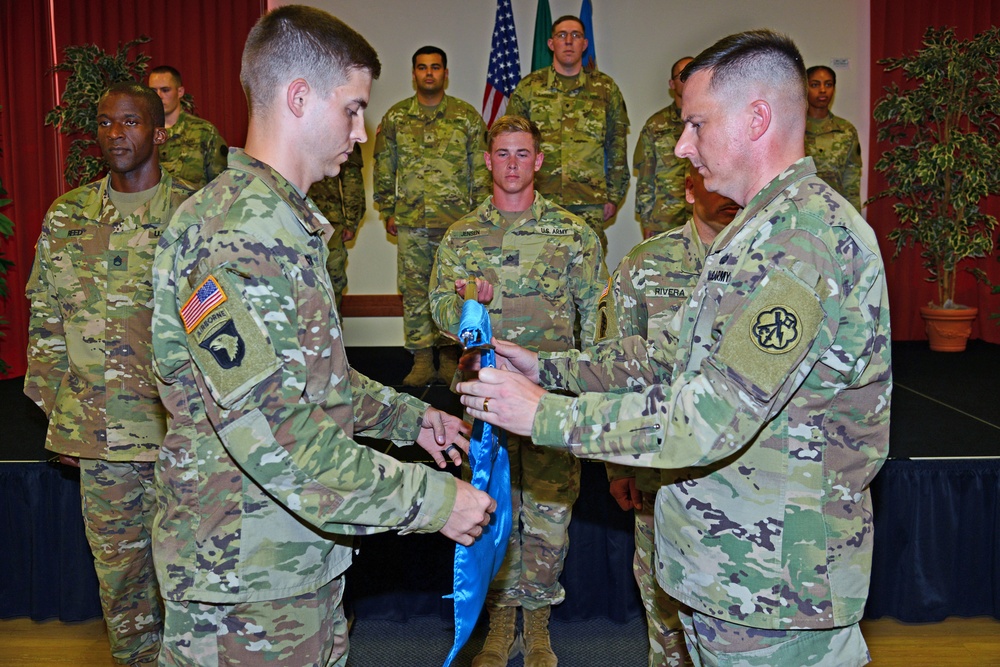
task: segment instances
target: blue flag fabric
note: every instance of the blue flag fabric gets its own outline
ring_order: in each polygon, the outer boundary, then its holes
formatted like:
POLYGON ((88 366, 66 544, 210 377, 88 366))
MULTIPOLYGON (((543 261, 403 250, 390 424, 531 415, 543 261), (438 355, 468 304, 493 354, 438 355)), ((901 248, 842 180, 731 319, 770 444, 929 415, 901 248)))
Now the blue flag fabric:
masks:
POLYGON ((584 69, 589 73, 597 68, 596 58, 595 37, 593 29, 593 21, 592 16, 593 12, 591 0, 583 0, 580 12, 580 18, 584 26, 586 37, 588 41, 588 47, 583 56, 582 62, 584 69))
MULTIPOLYGON (((473 486, 488 493, 496 502, 497 506, 490 523, 471 547, 456 544, 454 560, 454 593, 455 640, 443 667, 449 667, 472 633, 484 604, 489 585, 498 572, 505 554, 512 523, 510 467, 506 444, 506 432, 480 420, 475 419, 469 452, 473 486)), ((496 367, 495 352, 488 346, 492 338, 491 326, 486 308, 472 298, 464 302, 459 328, 460 339, 466 348, 484 347, 481 352, 481 367, 496 367)))

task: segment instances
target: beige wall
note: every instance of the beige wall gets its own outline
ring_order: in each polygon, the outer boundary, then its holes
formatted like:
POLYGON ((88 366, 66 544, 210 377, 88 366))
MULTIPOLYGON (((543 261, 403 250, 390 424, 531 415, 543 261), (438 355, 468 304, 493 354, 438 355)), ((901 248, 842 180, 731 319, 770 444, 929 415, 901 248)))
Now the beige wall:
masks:
MULTIPOLYGON (((723 36, 743 30, 766 27, 790 34, 800 49, 808 66, 842 60, 850 64, 836 68, 839 83, 833 111, 853 122, 859 131, 866 165, 869 128, 869 0, 592 0, 598 67, 616 80, 625 97, 632 126, 629 136, 629 157, 645 119, 668 103, 667 84, 670 65, 682 55, 693 55, 723 36)), ((450 94, 481 107, 496 4, 494 0, 305 0, 307 4, 332 12, 363 34, 379 52, 383 67, 382 77, 374 85, 366 118, 369 140, 363 147, 369 209, 349 258, 349 294, 382 294, 395 292, 395 246, 386 235, 371 201, 371 158, 374 134, 383 113, 396 101, 413 94, 410 60, 413 51, 427 43, 442 47, 449 55, 450 94)), ((344 324, 347 345, 402 345, 402 321, 394 318, 351 318, 344 324)), ((610 270, 641 237, 634 215, 634 179, 614 225, 608 229, 609 244, 608 263, 610 270)), ((522 75, 530 68, 536 0, 512 0, 521 55, 522 75)), ((578 13, 581 0, 549 0, 553 17, 578 13)), ((289 3, 269 0, 269 7, 289 3)))

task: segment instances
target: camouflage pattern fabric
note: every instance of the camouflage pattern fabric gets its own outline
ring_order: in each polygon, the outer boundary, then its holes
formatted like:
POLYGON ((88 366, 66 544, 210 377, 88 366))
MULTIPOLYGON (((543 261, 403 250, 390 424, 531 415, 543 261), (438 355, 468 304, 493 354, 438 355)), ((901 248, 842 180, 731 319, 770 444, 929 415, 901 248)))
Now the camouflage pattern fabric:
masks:
POLYGON ((327 267, 336 296, 336 303, 339 312, 343 294, 347 286, 346 266, 348 255, 343 236, 345 230, 355 235, 366 210, 364 182, 362 173, 363 161, 360 146, 356 143, 354 149, 336 177, 327 177, 313 184, 309 189, 308 196, 333 227, 333 233, 328 244, 328 252, 327 267))
POLYGON ((884 271, 874 233, 846 201, 816 175, 811 157, 792 164, 756 195, 713 244, 692 297, 679 313, 679 342, 671 383, 654 385, 634 394, 545 395, 535 416, 532 438, 536 444, 565 448, 579 456, 673 469, 696 466, 702 469, 660 489, 656 506, 657 576, 665 591, 694 609, 719 619, 765 629, 827 629, 856 623, 862 616, 868 591, 872 549, 871 482, 887 455, 891 385, 890 330, 884 271))
POLYGON ((110 176, 71 191, 54 202, 44 219, 26 292, 30 305, 28 364, 24 391, 49 417, 46 448, 60 454, 117 461, 154 461, 165 432, 165 415, 157 394, 151 363, 150 327, 153 295, 150 271, 156 246, 172 212, 192 193, 164 171, 152 200, 124 218, 109 199, 110 176))
POLYGON ((161 667, 202 667, 206 665, 229 665, 243 667, 271 667, 275 665, 309 665, 321 667, 344 667, 347 663, 349 643, 347 622, 342 605, 344 578, 338 577, 315 591, 277 600, 221 605, 165 600, 166 624, 164 631, 164 642, 175 649, 162 655, 161 667))
POLYGON ((456 492, 454 477, 419 464, 406 464, 353 441, 355 433, 405 444, 417 437, 427 404, 389 389, 353 371, 347 361, 332 288, 325 266, 327 241, 332 231, 312 203, 270 167, 234 149, 226 172, 182 205, 165 234, 154 265, 154 359, 161 396, 171 417, 155 473, 161 494, 154 534, 157 572, 165 600, 228 604, 290 598, 317 590, 345 571, 351 561, 352 536, 399 528, 403 533, 439 531, 450 515, 456 492))
POLYGON ((153 462, 114 462, 86 458, 80 459, 81 503, 86 536, 92 552, 99 583, 99 593, 113 658, 122 665, 154 660, 159 652, 163 624, 160 598, 152 559, 151 534, 156 501, 153 480, 153 462))
MULTIPOLYGON (((602 206, 609 201, 619 205, 624 197, 629 181, 626 143, 629 121, 624 100, 615 82, 607 75, 598 71, 582 72, 570 83, 561 80, 552 66, 536 71, 522 78, 510 99, 505 114, 527 117, 538 126, 542 135, 541 150, 546 157, 535 179, 535 189, 560 206, 602 206)), ((594 229, 606 247, 602 221, 599 229, 594 229)))
MULTIPOLYGON (((431 309, 439 328, 457 336, 464 297, 455 292, 455 279, 483 278, 494 286, 494 297, 487 306, 494 336, 536 350, 564 350, 577 346, 573 327, 579 316, 582 339, 592 341, 596 319, 596 303, 606 274, 598 238, 581 220, 536 193, 531 209, 510 225, 488 198, 478 209, 450 227, 439 248, 431 289, 431 309)), ((558 580, 568 548, 568 528, 574 503, 580 492, 580 462, 569 453, 536 447, 526 439, 509 436, 507 446, 511 464, 513 526, 507 552, 488 599, 491 604, 536 609, 563 601, 565 592, 558 580)))
POLYGON ((201 118, 182 112, 177 122, 167 130, 168 141, 159 147, 159 160, 161 167, 169 172, 173 176, 188 183, 197 189, 202 187, 217 176, 226 168, 228 148, 224 140, 213 124, 201 118))
POLYGON ((871 659, 858 623, 826 630, 762 630, 711 617, 696 611, 681 610, 680 614, 694 667, 772 667, 780 665, 791 665, 806 667, 860 667, 869 663, 871 659))
POLYGON ((432 317, 429 293, 436 253, 447 230, 438 228, 421 228, 399 227, 397 239, 397 282, 403 302, 404 348, 411 351, 428 348, 448 342, 432 317))
POLYGON ((855 210, 861 211, 861 186, 862 158, 860 142, 856 129, 850 122, 829 113, 825 119, 807 118, 805 140, 806 155, 812 156, 816 165, 817 175, 828 183, 854 206, 855 210))
POLYGON ((386 112, 377 130, 374 149, 374 177, 373 200, 383 220, 394 217, 397 227, 419 227, 444 229, 476 207, 490 192, 489 185, 491 181, 484 159, 486 128, 481 116, 471 105, 459 99, 446 95, 429 117, 414 96, 397 103, 386 112))
POLYGON ((635 208, 644 235, 663 232, 682 225, 691 214, 691 205, 685 200, 685 177, 689 162, 674 155, 674 148, 684 126, 680 116, 680 109, 675 105, 669 105, 654 114, 647 120, 640 133, 633 157, 633 167, 637 174, 635 197, 635 208))

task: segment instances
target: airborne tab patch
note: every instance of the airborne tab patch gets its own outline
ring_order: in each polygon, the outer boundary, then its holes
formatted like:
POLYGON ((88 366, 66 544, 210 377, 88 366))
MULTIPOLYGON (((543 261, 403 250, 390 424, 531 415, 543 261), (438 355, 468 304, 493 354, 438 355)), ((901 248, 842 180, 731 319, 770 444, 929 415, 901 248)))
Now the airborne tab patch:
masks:
POLYGON ((190 334, 205 317, 228 298, 214 276, 209 275, 190 296, 185 304, 180 310, 180 315, 186 333, 190 334))

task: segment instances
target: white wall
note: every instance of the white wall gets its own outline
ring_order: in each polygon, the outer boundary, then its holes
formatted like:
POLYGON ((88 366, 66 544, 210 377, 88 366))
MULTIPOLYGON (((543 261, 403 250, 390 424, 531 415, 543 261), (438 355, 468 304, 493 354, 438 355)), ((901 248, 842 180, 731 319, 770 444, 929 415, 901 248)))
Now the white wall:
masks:
MULTIPOLYGON (((870 27, 869 0, 592 0, 598 67, 615 79, 625 98, 631 122, 629 158, 644 120, 671 101, 666 91, 670 65, 682 55, 694 55, 723 36, 748 29, 769 28, 791 35, 801 51, 807 66, 844 61, 846 65, 836 67, 838 82, 834 112, 854 123, 860 135, 866 165, 868 160, 870 27)), ((333 13, 364 35, 378 51, 384 71, 373 87, 366 118, 369 140, 363 147, 369 208, 349 257, 349 294, 382 294, 395 292, 395 245, 388 238, 371 202, 372 139, 382 114, 394 103, 412 94, 411 54, 426 43, 440 46, 449 54, 449 93, 481 108, 496 0, 299 0, 333 13)), ((398 318, 349 318, 345 323, 345 340, 348 345, 402 345, 402 323, 398 318)), ((608 229, 610 270, 641 237, 634 213, 634 180, 613 226, 608 229)), ((537 0, 512 0, 524 75, 530 66, 537 0)), ((578 14, 582 0, 550 0, 551 15, 578 14)), ((283 0, 269 0, 269 7, 290 3, 283 0)))

